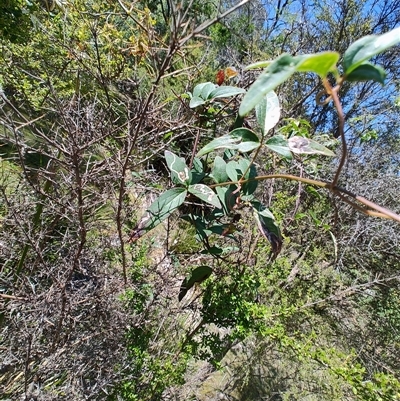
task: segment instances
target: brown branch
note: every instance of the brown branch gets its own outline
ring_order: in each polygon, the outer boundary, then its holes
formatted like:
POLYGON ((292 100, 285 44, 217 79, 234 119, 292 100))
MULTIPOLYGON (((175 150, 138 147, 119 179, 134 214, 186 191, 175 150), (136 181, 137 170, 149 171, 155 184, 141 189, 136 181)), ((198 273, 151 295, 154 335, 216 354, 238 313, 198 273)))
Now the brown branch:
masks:
POLYGON ((366 206, 375 210, 375 212, 373 211, 361 208, 360 206, 344 197, 340 196, 344 201, 353 206, 358 210, 365 214, 377 217, 392 219, 400 223, 400 216, 392 211, 376 204, 374 202, 370 201, 363 197, 356 195, 341 187, 333 186, 333 182, 327 182, 285 174, 273 174, 271 175, 266 175, 238 181, 231 181, 210 185, 210 188, 214 188, 220 186, 225 186, 243 184, 253 181, 261 181, 269 179, 281 178, 305 183, 306 184, 313 185, 327 189, 335 195, 339 196, 339 193, 343 193, 366 206))
POLYGON ((338 114, 339 124, 338 128, 342 143, 342 153, 340 161, 332 183, 332 187, 336 187, 340 176, 341 171, 345 163, 348 154, 347 145, 344 133, 344 123, 345 119, 343 109, 338 95, 341 85, 341 81, 337 86, 333 88, 330 85, 327 79, 323 79, 323 84, 325 88, 326 92, 329 96, 327 100, 331 97, 335 105, 338 114))

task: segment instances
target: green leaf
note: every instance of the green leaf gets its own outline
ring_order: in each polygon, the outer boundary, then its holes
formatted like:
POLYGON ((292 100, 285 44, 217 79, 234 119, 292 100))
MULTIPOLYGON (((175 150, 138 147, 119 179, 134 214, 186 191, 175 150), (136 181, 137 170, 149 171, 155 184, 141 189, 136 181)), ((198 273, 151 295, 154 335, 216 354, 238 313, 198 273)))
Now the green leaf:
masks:
POLYGON ((173 153, 169 151, 165 151, 165 156, 166 162, 168 167, 171 172, 171 179, 173 183, 178 184, 188 185, 191 180, 191 173, 183 158, 179 157, 173 153))
POLYGON ((185 200, 187 193, 186 189, 182 188, 173 188, 168 190, 162 194, 151 204, 148 210, 148 218, 145 223, 141 228, 142 230, 149 231, 155 227, 171 215, 185 200))
POLYGON ((224 98, 242 94, 246 92, 244 89, 230 86, 219 86, 209 82, 199 84, 195 87, 189 105, 190 108, 194 108, 204 104, 216 98, 224 98))
POLYGON ((233 160, 233 161, 228 162, 226 168, 226 172, 230 180, 235 182, 239 180, 241 178, 242 174, 240 166, 238 162, 233 160))
POLYGON ((197 84, 193 91, 193 97, 198 97, 204 100, 206 100, 208 96, 208 94, 212 92, 215 89, 216 85, 210 82, 207 82, 203 83, 197 84))
POLYGON ((221 156, 216 156, 214 160, 214 165, 211 173, 211 177, 213 178, 216 183, 222 183, 227 181, 228 177, 227 173, 226 172, 226 163, 221 156))
POLYGON ((201 254, 208 254, 215 255, 219 255, 223 253, 223 249, 220 248, 215 246, 213 246, 211 247, 206 249, 202 251, 201 250, 201 254))
POLYGON ((268 66, 273 63, 273 60, 264 60, 266 61, 261 61, 253 63, 246 67, 245 70, 257 69, 269 67, 268 66))
POLYGON ((190 101, 189 106, 191 108, 195 108, 206 103, 205 100, 204 100, 197 96, 193 96, 190 101))
POLYGON ((242 94, 246 92, 245 89, 229 86, 217 86, 209 95, 208 99, 231 97, 237 95, 242 94))
POLYGON ((203 163, 201 159, 195 157, 193 160, 193 167, 191 171, 191 175, 192 175, 190 182, 190 184, 196 184, 200 182, 204 177, 205 176, 203 163))
POLYGON ((372 35, 361 38, 351 45, 346 51, 343 58, 343 62, 344 72, 346 76, 348 75, 367 60, 400 42, 400 27, 381 35, 372 35))
POLYGON ((199 96, 200 97, 205 100, 208 100, 212 98, 211 94, 214 90, 218 88, 219 87, 215 84, 210 82, 207 82, 202 88, 201 92, 199 96))
POLYGON ((212 189, 207 186, 203 184, 196 184, 194 185, 190 185, 188 188, 188 192, 194 195, 200 199, 220 209, 222 206, 219 199, 217 195, 212 189))
MULTIPOLYGON (((241 159, 237 162, 237 166, 238 175, 237 179, 240 179, 244 174, 246 172, 244 179, 248 179, 253 178, 257 176, 257 171, 253 163, 250 167, 251 162, 247 159, 241 159)), ((243 200, 249 200, 248 197, 253 194, 256 189, 258 185, 258 181, 254 180, 249 182, 242 185, 241 190, 241 195, 243 200)))
POLYGON ((178 298, 180 302, 181 301, 187 293, 196 283, 200 283, 206 280, 211 275, 213 271, 212 270, 209 266, 199 266, 192 271, 190 275, 185 278, 182 282, 178 298))
POLYGON ((263 205, 258 201, 252 201, 253 213, 258 226, 259 230, 264 237, 270 242, 273 254, 276 259, 281 250, 283 241, 280 230, 275 221, 273 214, 263 205))
POLYGON ((292 159, 292 154, 289 148, 287 140, 281 135, 275 135, 267 140, 265 144, 268 148, 284 157, 289 160, 292 159))
POLYGON ((370 63, 366 62, 366 63, 362 64, 355 69, 348 75, 346 77, 346 81, 366 81, 370 80, 381 83, 383 86, 386 76, 386 72, 382 67, 374 65, 370 63))
POLYGON ((249 152, 255 149, 260 145, 258 136, 253 132, 246 128, 237 128, 227 135, 217 138, 213 140, 201 149, 197 154, 198 157, 200 157, 215 150, 225 148, 223 149, 228 149, 237 150, 240 152, 245 153, 249 152))
POLYGON ((233 209, 236 204, 236 201, 239 195, 237 191, 237 187, 233 185, 228 186, 230 187, 216 187, 216 191, 221 202, 223 206, 223 210, 226 216, 227 215, 233 210, 233 209))
MULTIPOLYGON (((246 172, 244 179, 255 178, 257 174, 257 172, 255 167, 253 163, 249 169, 250 161, 246 159, 241 159, 238 161, 231 161, 227 164, 226 168, 226 172, 231 180, 235 182, 242 178, 245 172, 246 172)), ((244 199, 254 193, 258 185, 258 181, 254 180, 244 184, 241 189, 242 198, 245 200, 250 200, 248 199, 244 199)), ((229 210, 233 209, 231 207, 229 210)))
POLYGON ((255 142, 259 142, 259 138, 258 137, 254 132, 249 129, 240 127, 240 128, 235 129, 229 133, 233 137, 241 138, 244 141, 255 142))
POLYGON ((260 103, 256 105, 255 109, 256 113, 256 117, 259 124, 264 135, 277 124, 280 118, 280 110, 279 99, 275 92, 271 91, 264 97, 260 103))
POLYGON ((224 148, 231 149, 235 149, 238 142, 240 142, 240 138, 229 136, 231 135, 227 135, 216 138, 203 147, 197 154, 198 157, 200 157, 211 152, 215 150, 224 148))
POLYGON ((257 104, 261 102, 264 96, 269 92, 273 90, 280 84, 287 80, 296 70, 296 64, 300 61, 287 54, 284 54, 270 64, 252 85, 244 97, 239 109, 239 116, 246 116, 257 104))
POLYGON ((298 56, 294 58, 299 60, 296 70, 300 72, 313 72, 317 74, 322 77, 326 77, 329 72, 335 69, 340 56, 339 53, 335 52, 328 51, 320 53, 298 56))
POLYGON ((294 153, 299 154, 320 154, 333 157, 336 154, 324 146, 315 141, 308 138, 303 137, 299 136, 293 136, 288 139, 288 146, 290 150, 294 153))

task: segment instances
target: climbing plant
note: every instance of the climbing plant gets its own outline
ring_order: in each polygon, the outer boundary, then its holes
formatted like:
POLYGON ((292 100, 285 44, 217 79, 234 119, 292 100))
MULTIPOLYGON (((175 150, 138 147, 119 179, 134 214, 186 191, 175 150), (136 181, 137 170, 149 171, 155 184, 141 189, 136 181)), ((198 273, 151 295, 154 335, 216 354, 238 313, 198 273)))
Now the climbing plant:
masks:
MULTIPOLYGON (((238 210, 244 209, 251 210, 260 232, 270 242, 272 258, 276 258, 282 248, 282 236, 273 214, 256 196, 256 190, 260 182, 276 178, 299 181, 312 186, 322 187, 364 214, 400 221, 400 216, 391 211, 339 186, 339 178, 347 156, 346 138, 344 131, 345 117, 340 98, 340 90, 344 82, 357 82, 369 80, 384 84, 385 70, 368 60, 400 42, 400 27, 381 35, 370 35, 356 41, 345 52, 339 66, 340 53, 334 51, 294 56, 285 53, 274 60, 259 62, 248 66, 246 70, 264 69, 247 91, 233 86, 219 86, 209 82, 199 84, 188 95, 190 99, 189 108, 203 111, 217 108, 221 100, 244 94, 233 128, 228 134, 215 138, 199 149, 196 141, 190 162, 169 151, 165 151, 165 159, 174 187, 161 194, 150 206, 145 217, 138 223, 129 240, 134 241, 169 217, 172 213, 185 203, 201 203, 202 211, 194 208, 180 216, 195 227, 197 239, 205 244, 205 253, 217 255, 225 251, 209 242, 211 235, 231 236, 238 218, 238 210), (266 149, 277 154, 280 158, 291 159, 293 155, 312 154, 335 156, 334 152, 322 144, 301 134, 300 130, 293 134, 293 130, 281 130, 280 134, 268 135, 280 120, 280 109, 279 98, 273 90, 296 73, 313 73, 318 75, 322 81, 324 89, 317 94, 316 101, 321 105, 332 101, 337 111, 340 137, 342 145, 340 160, 332 181, 324 181, 287 174, 257 175, 257 159, 262 149, 266 149), (245 119, 254 108, 259 128, 251 129, 244 126, 245 119)), ((185 283, 196 281, 192 276, 183 282, 183 293, 185 283)), ((210 276, 207 267, 203 267, 205 275, 210 276)), ((203 275, 197 271, 196 276, 203 275)))

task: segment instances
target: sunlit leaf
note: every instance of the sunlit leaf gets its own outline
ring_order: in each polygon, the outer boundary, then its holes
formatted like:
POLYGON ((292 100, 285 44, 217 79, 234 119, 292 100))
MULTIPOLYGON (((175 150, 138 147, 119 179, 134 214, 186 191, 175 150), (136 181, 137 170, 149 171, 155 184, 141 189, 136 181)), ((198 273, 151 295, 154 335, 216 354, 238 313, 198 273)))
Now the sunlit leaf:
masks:
POLYGON ((181 205, 182 205, 187 195, 187 191, 183 188, 173 188, 166 191, 150 205, 148 211, 151 216, 149 223, 145 225, 149 229, 153 228, 164 220, 175 210, 181 205))
POLYGON ((211 177, 213 178, 216 183, 222 183, 227 181, 228 177, 227 173, 226 172, 226 163, 221 156, 216 156, 214 160, 214 163, 213 168, 211 173, 211 177))
POLYGON ((273 61, 274 60, 264 60, 266 61, 261 61, 253 63, 246 67, 245 70, 257 69, 264 68, 268 67, 273 61))
POLYGON ((204 104, 207 102, 201 98, 197 96, 193 96, 190 101, 189 106, 190 108, 194 108, 204 104))
POLYGON ((226 172, 230 180, 235 182, 239 180, 241 178, 242 174, 242 172, 238 161, 233 160, 229 162, 228 161, 226 168, 226 172))
POLYGON ((265 134, 271 129, 279 122, 280 116, 280 110, 279 99, 275 92, 271 91, 265 96, 259 104, 257 104, 255 108, 257 121, 260 126, 263 133, 265 134))
POLYGON ((251 151, 255 149, 260 146, 258 137, 255 133, 250 130, 246 128, 240 128, 233 130, 230 134, 223 136, 219 137, 211 141, 198 152, 197 155, 199 157, 218 149, 227 149, 238 150, 239 152, 246 153, 251 151))
POLYGON ((130 235, 129 242, 133 242, 137 240, 148 231, 154 228, 171 215, 185 200, 187 193, 186 189, 179 187, 181 188, 175 188, 168 190, 159 196, 150 206, 146 213, 139 222, 130 235))
POLYGON ((206 280, 211 275, 213 271, 212 270, 209 266, 200 266, 196 268, 182 281, 178 298, 180 302, 181 301, 187 293, 196 283, 200 283, 206 280))
POLYGON ((372 35, 361 38, 352 44, 346 51, 343 58, 343 63, 344 71, 347 76, 359 66, 374 56, 395 45, 400 43, 400 27, 381 35, 372 35))
POLYGON ((302 72, 313 72, 318 74, 319 76, 324 77, 331 71, 335 69, 340 56, 339 53, 335 52, 328 51, 320 53, 297 56, 296 55, 295 59, 299 60, 297 67, 297 71, 302 72))
POLYGON ((223 98, 235 96, 246 92, 244 89, 230 86, 219 86, 210 82, 200 84, 195 87, 189 105, 190 108, 194 108, 204 104, 214 99, 219 98, 223 98))
POLYGON ((328 156, 335 156, 335 153, 330 150, 324 146, 311 139, 299 136, 293 136, 288 139, 288 146, 290 150, 294 153, 299 154, 320 154, 328 156))
POLYGON ((169 151, 165 151, 165 157, 167 165, 171 173, 171 179, 173 183, 178 184, 183 184, 188 185, 191 181, 191 173, 183 158, 179 157, 173 153, 169 151))
POLYGON ((211 93, 220 87, 214 83, 208 82, 202 88, 201 92, 199 96, 200 97, 205 100, 208 100, 212 98, 211 93))
POLYGON ((207 186, 203 184, 197 184, 193 185, 188 186, 188 192, 194 195, 200 199, 218 208, 222 208, 222 206, 219 199, 217 195, 212 189, 207 186))
POLYGON ((197 154, 198 157, 200 157, 215 150, 225 148, 234 149, 236 146, 241 140, 241 138, 235 137, 233 137, 229 135, 225 135, 217 138, 213 140, 203 147, 197 154))
POLYGON ((281 135, 275 135, 267 140, 265 144, 268 148, 277 153, 281 155, 287 159, 292 159, 292 154, 289 148, 287 140, 281 135))
POLYGON ((244 97, 239 109, 239 116, 246 116, 257 104, 261 102, 264 96, 269 92, 273 90, 280 84, 287 80, 296 70, 296 64, 300 61, 287 54, 284 54, 274 61, 262 72, 258 78, 252 85, 244 97))
POLYGON ((198 97, 204 100, 208 98, 203 95, 206 95, 215 89, 216 85, 210 82, 204 82, 206 83, 201 83, 195 86, 194 90, 193 91, 193 97, 198 97))
POLYGON ((240 138, 244 141, 249 142, 259 142, 259 138, 258 137, 254 132, 249 129, 245 128, 237 128, 230 132, 230 135, 233 137, 240 138))
POLYGON ((246 92, 244 89, 236 87, 228 86, 220 86, 216 88, 209 94, 209 99, 220 98, 230 97, 245 93, 246 92))

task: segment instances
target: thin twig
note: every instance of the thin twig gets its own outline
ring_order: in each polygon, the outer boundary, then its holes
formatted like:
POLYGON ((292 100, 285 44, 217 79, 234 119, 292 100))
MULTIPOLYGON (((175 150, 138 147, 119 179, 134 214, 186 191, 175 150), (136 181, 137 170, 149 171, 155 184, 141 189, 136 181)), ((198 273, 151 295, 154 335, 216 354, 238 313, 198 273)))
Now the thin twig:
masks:
MULTIPOLYGON (((311 185, 313 185, 327 189, 336 195, 343 193, 366 206, 376 210, 376 212, 363 209, 357 205, 356 209, 366 214, 378 217, 382 217, 394 220, 400 223, 400 215, 393 212, 368 200, 365 198, 354 194, 344 188, 333 186, 333 182, 327 182, 285 174, 274 174, 270 175, 259 176, 243 180, 231 181, 210 185, 211 189, 220 186, 224 186, 244 184, 253 181, 261 181, 271 179, 279 178, 302 182, 311 185)), ((341 198, 346 202, 353 206, 357 204, 345 198, 341 198)))
POLYGON ((342 143, 342 153, 340 161, 332 183, 332 187, 336 187, 340 176, 341 171, 345 163, 348 153, 347 149, 347 145, 344 132, 344 123, 345 119, 343 109, 338 95, 339 89, 340 91, 341 84, 340 84, 333 88, 330 85, 326 77, 323 81, 324 86, 326 90, 327 94, 331 96, 338 114, 339 126, 338 128, 342 143))

